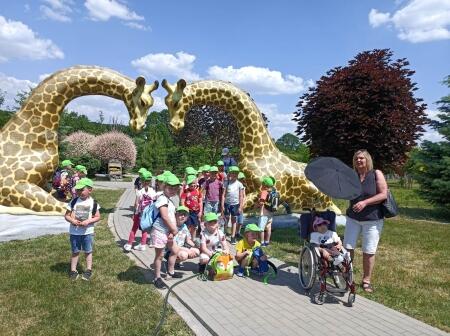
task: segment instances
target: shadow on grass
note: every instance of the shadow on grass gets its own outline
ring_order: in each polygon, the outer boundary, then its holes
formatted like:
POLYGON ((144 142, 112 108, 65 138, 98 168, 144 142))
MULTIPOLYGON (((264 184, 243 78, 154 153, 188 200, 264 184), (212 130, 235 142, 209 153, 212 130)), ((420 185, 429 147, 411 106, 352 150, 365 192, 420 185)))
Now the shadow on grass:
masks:
POLYGON ((137 266, 131 266, 125 271, 118 274, 117 277, 119 281, 130 281, 137 284, 151 284, 154 278, 154 275, 152 271, 146 268, 144 268, 137 266))
POLYGON ((442 208, 428 208, 406 207, 400 207, 399 209, 401 215, 414 219, 418 219, 429 220, 439 221, 450 222, 450 211, 442 208))
POLYGON ((68 262, 59 262, 61 263, 57 263, 51 266, 50 265, 50 270, 53 272, 59 273, 63 273, 67 274, 69 272, 70 268, 70 263, 68 262))
POLYGON ((130 205, 131 206, 118 208, 121 210, 128 210, 133 212, 134 214, 135 207, 130 205))

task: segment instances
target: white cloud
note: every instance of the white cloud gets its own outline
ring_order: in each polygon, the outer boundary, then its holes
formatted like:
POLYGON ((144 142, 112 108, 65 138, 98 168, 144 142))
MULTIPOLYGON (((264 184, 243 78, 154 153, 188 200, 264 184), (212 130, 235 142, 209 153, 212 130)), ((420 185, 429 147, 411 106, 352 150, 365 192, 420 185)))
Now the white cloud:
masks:
POLYGON ((90 120, 95 121, 99 121, 100 111, 102 111, 104 115, 104 122, 107 123, 111 122, 112 118, 118 118, 119 123, 124 124, 128 123, 129 117, 127 109, 125 105, 122 101, 109 97, 97 95, 98 96, 85 96, 77 98, 70 102, 66 107, 70 111, 74 111, 80 114, 86 115, 90 120))
POLYGON ((125 5, 115 0, 86 0, 84 5, 88 10, 90 18, 95 21, 107 21, 111 18, 115 17, 122 20, 129 21, 139 21, 144 20, 144 16, 139 16, 138 14, 131 10, 125 5))
POLYGON ((289 112, 284 113, 279 111, 278 105, 271 103, 272 104, 256 103, 259 108, 261 112, 265 114, 269 121, 268 127, 271 137, 276 140, 286 133, 290 133, 294 134, 297 124, 293 119, 292 121, 293 113, 289 112))
POLYGON ((64 53, 51 40, 38 38, 37 34, 26 25, 19 21, 8 20, 2 16, 0 16, 0 62, 5 62, 11 59, 30 59, 34 60, 59 58, 60 59, 64 58, 64 53))
POLYGON ((307 87, 314 84, 311 80, 306 81, 299 77, 292 75, 284 75, 279 71, 271 70, 266 68, 251 66, 247 66, 239 68, 234 68, 232 65, 225 68, 218 66, 213 66, 208 69, 208 73, 211 78, 229 81, 249 91, 253 94, 266 94, 270 95, 289 94, 296 94, 307 89, 307 87))
POLYGON ((134 29, 146 31, 151 31, 151 27, 150 26, 146 26, 135 22, 125 22, 124 25, 134 29))
POLYGON ((400 39, 415 43, 446 39, 450 39, 450 0, 411 0, 402 8, 393 13, 383 13, 373 8, 369 14, 369 22, 372 27, 378 27, 385 24, 394 26, 397 31, 397 35, 400 39))
POLYGON ((41 82, 45 80, 45 79, 51 75, 53 75, 49 73, 45 73, 40 75, 39 74, 38 80, 39 78, 39 82, 41 82))
POLYGON ((14 99, 17 93, 21 91, 29 91, 29 87, 34 88, 37 84, 29 80, 25 80, 14 78, 16 77, 8 76, 4 73, 0 73, 0 89, 6 92, 5 100, 3 108, 8 108, 12 109, 16 105, 14 99))
POLYGON ((73 12, 71 6, 75 5, 72 0, 42 0, 47 5, 41 5, 40 10, 45 18, 56 21, 63 22, 70 22, 71 19, 69 15, 73 12))
MULTIPOLYGON (((427 125, 427 126, 424 127, 425 131, 421 137, 420 136, 419 142, 426 140, 433 142, 437 142, 445 140, 444 139, 444 137, 438 132, 434 129, 427 125)), ((440 122, 440 118, 438 116, 439 113, 442 113, 438 110, 427 110, 426 113, 428 118, 432 120, 439 120, 440 122)))
POLYGON ((195 56, 181 51, 176 53, 176 55, 163 53, 149 54, 138 59, 133 60, 131 63, 138 71, 152 78, 157 78, 171 76, 188 80, 188 81, 200 79, 200 76, 192 71, 196 57, 195 56))

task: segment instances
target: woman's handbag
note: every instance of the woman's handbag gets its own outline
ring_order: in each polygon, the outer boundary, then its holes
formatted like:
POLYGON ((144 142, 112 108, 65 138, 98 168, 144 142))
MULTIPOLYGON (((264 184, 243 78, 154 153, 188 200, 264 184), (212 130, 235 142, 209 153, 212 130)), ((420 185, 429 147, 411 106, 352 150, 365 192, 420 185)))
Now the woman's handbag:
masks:
POLYGON ((384 216, 386 218, 391 218, 397 216, 398 212, 398 207, 396 202, 390 190, 388 188, 387 195, 387 199, 381 204, 381 208, 384 216))

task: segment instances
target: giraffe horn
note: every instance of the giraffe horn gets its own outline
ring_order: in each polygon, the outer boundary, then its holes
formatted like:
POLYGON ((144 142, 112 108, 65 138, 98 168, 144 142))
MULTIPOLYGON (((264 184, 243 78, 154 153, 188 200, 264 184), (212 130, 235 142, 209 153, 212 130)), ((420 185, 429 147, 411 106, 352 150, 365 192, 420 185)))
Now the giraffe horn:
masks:
POLYGON ((173 93, 174 91, 174 90, 171 85, 170 85, 166 79, 163 79, 162 84, 161 82, 162 87, 168 91, 168 93, 173 93))

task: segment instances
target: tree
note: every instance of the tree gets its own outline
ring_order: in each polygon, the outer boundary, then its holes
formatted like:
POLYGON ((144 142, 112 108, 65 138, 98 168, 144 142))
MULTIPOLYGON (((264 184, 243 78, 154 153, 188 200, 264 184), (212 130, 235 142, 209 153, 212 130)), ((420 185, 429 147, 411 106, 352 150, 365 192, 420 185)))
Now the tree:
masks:
POLYGON ((23 106, 23 105, 30 95, 32 91, 32 87, 29 87, 28 90, 22 90, 18 91, 14 99, 15 104, 16 104, 13 108, 13 110, 17 111, 21 109, 23 106))
POLYGON ((294 151, 301 145, 301 142, 299 138, 293 134, 289 133, 286 133, 276 141, 276 143, 277 147, 281 149, 282 148, 287 150, 294 151))
POLYGON ((310 145, 312 156, 334 156, 351 165, 353 153, 358 149, 365 148, 372 154, 377 168, 387 169, 404 163, 409 152, 423 131, 423 126, 428 120, 425 114, 426 105, 422 103, 422 99, 414 97, 413 92, 418 89, 411 79, 414 72, 406 67, 410 64, 405 58, 392 61, 393 52, 388 49, 361 52, 344 67, 333 68, 300 98, 294 118, 299 123, 296 132, 306 144, 310 145))
POLYGON ((0 108, 1 108, 5 101, 6 91, 5 91, 1 89, 0 90, 0 108))
MULTIPOLYGON (((435 143, 428 141, 423 142, 421 148, 412 152, 411 159, 411 164, 414 177, 420 185, 420 194, 426 199, 433 203, 450 209, 450 93, 436 103, 440 105, 437 109, 441 112, 438 116, 440 120, 432 123, 432 127, 438 131, 444 138, 443 141, 435 143)), ((450 89, 450 75, 443 81, 450 89)))
POLYGON ((286 155, 293 160, 306 163, 309 162, 310 156, 309 147, 302 143, 298 137, 290 133, 286 133, 276 141, 276 146, 286 155))
POLYGON ((134 144, 131 138, 125 134, 117 131, 111 131, 100 135, 95 138, 90 149, 91 154, 96 158, 100 159, 105 167, 110 159, 118 160, 121 162, 123 169, 132 168, 135 166, 137 152, 134 144))

